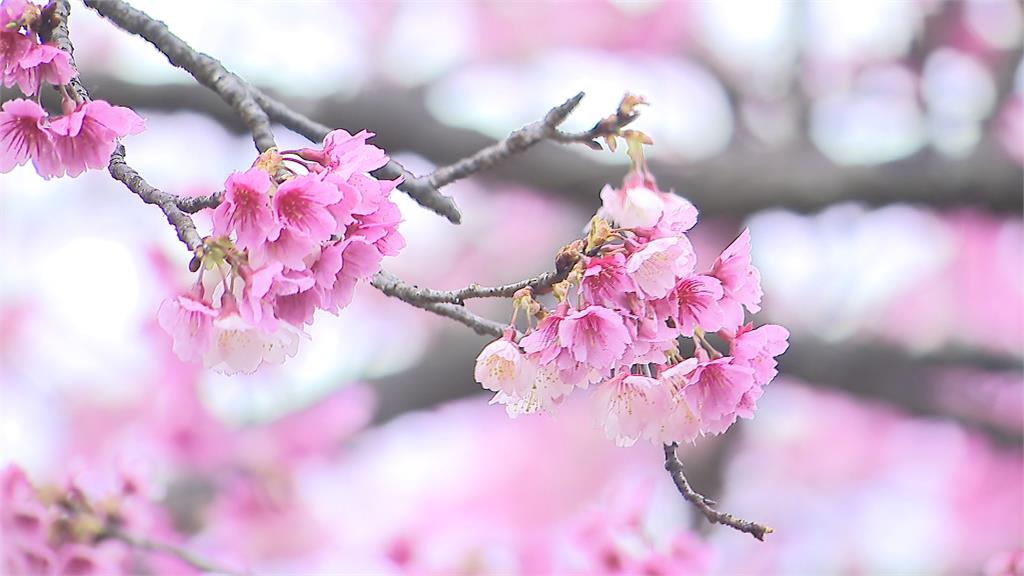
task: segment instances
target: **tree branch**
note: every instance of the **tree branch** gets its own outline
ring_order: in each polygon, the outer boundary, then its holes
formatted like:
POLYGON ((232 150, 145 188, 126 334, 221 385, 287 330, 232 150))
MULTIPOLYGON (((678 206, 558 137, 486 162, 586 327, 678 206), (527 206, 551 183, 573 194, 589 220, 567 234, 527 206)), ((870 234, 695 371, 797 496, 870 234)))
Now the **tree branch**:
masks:
MULTIPOLYGON (((136 171, 125 162, 125 148, 119 143, 109 161, 108 170, 112 177, 121 182, 146 203, 156 205, 163 211, 168 221, 175 229, 179 238, 191 251, 195 251, 203 243, 191 218, 176 205, 177 197, 159 190, 151 185, 136 171)), ((80 78, 74 58, 74 48, 68 33, 68 20, 70 16, 70 5, 68 0, 57 0, 50 4, 49 27, 44 33, 54 44, 69 55, 70 63, 75 72, 74 76, 69 82, 70 87, 81 101, 89 101, 90 97, 80 78)))
MULTIPOLYGON (((741 217, 764 209, 779 208, 811 213, 839 202, 853 201, 876 207, 900 201, 935 208, 980 207, 996 212, 1019 214, 1024 206, 1024 187, 1019 166, 1010 159, 994 135, 986 134, 972 152, 961 158, 947 157, 926 149, 902 159, 872 166, 846 166, 833 163, 806 141, 793 146, 753 150, 736 143, 716 157, 694 162, 662 161, 656 157, 647 159, 662 188, 673 188, 700 208, 703 215, 741 217)), ((410 150, 439 165, 455 162, 493 143, 493 139, 476 131, 448 126, 433 117, 417 91, 370 90, 352 99, 288 99, 288 106, 335 124, 353 116, 374 127, 379 145, 389 150, 410 150)), ((606 184, 621 182, 623 167, 605 164, 563 148, 550 147, 543 152, 495 167, 488 175, 547 191, 592 211, 599 203, 598 191, 606 184)), ((129 83, 111 76, 93 75, 97 81, 93 91, 133 107, 166 110, 191 110, 211 116, 236 133, 245 129, 216 99, 205 97, 205 89, 171 84, 152 86, 129 83)))
POLYGON ((716 502, 696 492, 690 485, 683 471, 683 466, 676 453, 677 445, 673 443, 664 445, 665 463, 665 468, 670 474, 677 488, 684 498, 693 505, 711 522, 725 525, 742 532, 753 535, 757 539, 763 541, 765 534, 773 532, 771 528, 760 524, 740 519, 730 514, 717 511, 712 506, 716 506, 716 502))
POLYGON ((514 131, 506 138, 450 165, 437 168, 428 178, 430 184, 439 188, 470 175, 495 166, 511 156, 522 152, 546 139, 562 143, 583 143, 601 148, 596 142, 597 138, 613 135, 638 117, 637 112, 621 112, 599 122, 590 130, 576 134, 563 133, 557 129, 578 105, 585 95, 582 91, 565 102, 549 110, 542 119, 514 131))
POLYGON ((171 64, 188 72, 200 83, 215 92, 235 110, 249 128, 257 149, 261 153, 276 146, 268 115, 252 96, 248 83, 229 71, 215 58, 197 51, 169 30, 162 21, 156 20, 120 0, 82 0, 85 4, 123 30, 143 38, 166 56, 171 64))
POLYGON ((563 280, 569 272, 569 268, 561 272, 547 272, 538 276, 517 282, 500 286, 488 287, 473 284, 460 289, 447 291, 420 287, 406 282, 386 271, 381 270, 373 277, 371 284, 386 294, 399 298, 414 305, 426 303, 446 303, 462 305, 465 300, 476 298, 510 298, 518 291, 524 288, 530 288, 539 293, 543 293, 553 285, 563 280))

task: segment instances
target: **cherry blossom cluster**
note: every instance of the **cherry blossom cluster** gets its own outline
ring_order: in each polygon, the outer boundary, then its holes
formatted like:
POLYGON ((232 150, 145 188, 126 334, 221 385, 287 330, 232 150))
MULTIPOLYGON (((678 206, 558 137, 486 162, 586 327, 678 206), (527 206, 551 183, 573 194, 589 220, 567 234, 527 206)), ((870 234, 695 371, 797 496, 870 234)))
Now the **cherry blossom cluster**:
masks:
POLYGON ((44 18, 39 7, 24 0, 3 0, 0 4, 0 71, 4 87, 17 86, 29 99, 16 99, 5 102, 0 111, 0 173, 5 173, 31 160, 38 173, 45 179, 67 175, 74 178, 88 169, 102 169, 106 167, 120 137, 141 132, 145 121, 128 108, 113 106, 104 101, 81 101, 75 92, 65 87, 75 75, 68 53, 54 46, 41 42, 39 30, 44 18), (38 102, 38 94, 44 83, 58 86, 62 94, 63 115, 51 117, 38 102))
POLYGON ((0 471, 0 531, 4 535, 0 542, 0 572, 14 576, 30 576, 56 574, 116 574, 129 573, 125 566, 129 551, 125 545, 112 539, 112 530, 151 524, 153 510, 141 496, 137 482, 128 476, 122 476, 116 489, 102 498, 92 498, 77 482, 71 481, 62 486, 52 485, 34 486, 21 468, 12 465, 0 471))
POLYGON ((601 192, 602 206, 591 222, 587 237, 565 247, 557 260, 575 262, 564 281, 553 286, 556 303, 552 311, 544 308, 527 288, 516 295, 513 322, 502 338, 486 346, 477 358, 475 377, 485 388, 497 392, 492 402, 503 404, 510 415, 551 411, 576 388, 593 388, 606 434, 620 445, 631 445, 642 437, 658 443, 693 442, 699 435, 723 433, 738 417, 752 418, 763 387, 776 376, 776 357, 787 349, 788 332, 781 326, 744 324, 744 311, 758 312, 762 295, 759 272, 751 263, 749 232, 745 230, 708 268, 698 272, 696 254, 685 233, 697 223, 697 211, 690 202, 672 193, 659 191, 654 179, 631 145, 634 164, 621 189, 607 187, 601 192), (515 327, 515 314, 522 310, 538 322, 520 337, 515 327), (729 353, 719 352, 708 337, 715 333, 729 353), (693 354, 686 358, 680 339, 692 341, 693 354))
POLYGON ((273 149, 262 154, 248 171, 232 173, 226 180, 222 199, 212 214, 213 233, 199 250, 199 277, 190 292, 165 301, 158 312, 159 323, 173 338, 174 351, 185 361, 202 359, 206 366, 225 373, 254 372, 263 362, 278 364, 297 352, 300 337, 318 309, 336 314, 352 301, 356 284, 376 272, 383 257, 396 255, 406 244, 397 230, 402 215, 388 196, 401 180, 377 180, 368 174, 389 161, 383 150, 366 142, 373 134, 364 131, 354 135, 338 129, 325 137, 322 148, 279 152, 273 149))

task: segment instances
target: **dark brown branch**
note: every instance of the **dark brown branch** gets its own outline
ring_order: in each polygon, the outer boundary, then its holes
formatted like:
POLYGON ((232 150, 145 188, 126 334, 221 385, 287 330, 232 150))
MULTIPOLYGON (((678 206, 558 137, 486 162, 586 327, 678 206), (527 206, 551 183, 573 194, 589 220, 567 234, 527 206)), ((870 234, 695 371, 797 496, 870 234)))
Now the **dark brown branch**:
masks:
MULTIPOLYGON (((108 170, 113 178, 121 182, 148 204, 157 205, 164 213, 168 221, 175 229, 179 238, 193 252, 203 243, 191 218, 176 205, 177 197, 161 191, 150 184, 125 162, 125 149, 119 143, 109 161, 108 170)), ((66 0, 58 0, 50 4, 49 10, 53 10, 47 15, 50 26, 44 33, 56 46, 68 53, 75 74, 68 84, 79 99, 84 102, 90 100, 89 93, 81 82, 73 55, 74 49, 68 33, 68 20, 70 16, 70 3, 66 0)))
POLYGON ((522 152, 546 139, 562 143, 583 143, 601 148, 596 142, 597 138, 613 135, 636 118, 636 113, 620 113, 598 123, 590 130, 576 134, 563 133, 557 129, 578 105, 585 94, 581 92, 547 112, 543 119, 523 127, 511 133, 506 139, 502 140, 452 164, 438 168, 427 178, 430 184, 439 188, 478 172, 494 167, 511 156, 522 152))
POLYGON ((444 292, 428 289, 424 289, 408 284, 389 273, 381 271, 371 278, 371 285, 387 295, 403 301, 411 305, 452 319, 465 325, 478 334, 486 336, 500 337, 503 333, 506 326, 474 314, 463 306, 430 296, 440 296, 444 292))
POLYGON ((725 525, 742 532, 750 534, 759 540, 763 541, 765 534, 773 532, 771 528, 760 524, 740 519, 730 514, 718 511, 714 507, 716 502, 696 492, 690 485, 684 474, 683 465, 676 453, 677 444, 666 444, 664 448, 665 460, 665 468, 671 476, 677 488, 684 498, 698 509, 710 522, 725 525))
MULTIPOLYGON (((816 211, 836 203, 853 201, 873 206, 902 202, 937 208, 975 207, 1019 215, 1024 206, 1024 187, 1019 166, 1009 158, 995 136, 987 133, 972 152, 961 158, 948 158, 927 149, 903 159, 872 166, 846 166, 834 164, 807 142, 792 146, 752 150, 737 144, 712 159, 684 164, 648 159, 661 188, 672 188, 699 207, 703 215, 742 216, 764 209, 781 208, 804 212, 816 211)), ((492 138, 471 130, 451 127, 433 118, 417 92, 369 91, 353 99, 287 100, 288 106, 335 124, 354 116, 375 127, 377 143, 388 150, 412 150, 440 166, 460 159, 493 142, 492 138)), ((597 207, 602 185, 620 183, 625 167, 603 164, 565 148, 551 146, 540 153, 496 166, 488 175, 543 190, 573 201, 589 211, 597 207)), ((134 107, 164 110, 192 110, 212 116, 227 127, 241 133, 245 129, 218 101, 193 86, 167 85, 151 86, 128 83, 110 76, 90 75, 95 81, 92 91, 134 107)))
POLYGON ((226 69, 220 61, 204 53, 199 52, 170 31, 164 23, 151 17, 120 0, 83 0, 85 4, 126 32, 140 36, 165 55, 171 64, 188 72, 200 83, 215 92, 236 111, 248 127, 258 151, 263 152, 275 146, 275 142, 268 115, 252 96, 248 83, 226 69))
POLYGON ((371 284, 386 294, 400 298, 407 302, 416 304, 431 303, 446 303, 462 305, 465 300, 476 298, 510 298, 518 291, 527 287, 541 293, 549 289, 556 283, 564 279, 569 270, 567 268, 563 273, 547 272, 535 277, 502 286, 486 287, 475 284, 456 290, 439 290, 419 287, 405 282, 391 273, 381 270, 373 278, 371 284))
POLYGON ((111 157, 108 170, 112 177, 121 182, 130 190, 139 196, 145 203, 156 205, 164 212, 169 223, 176 229, 178 237, 193 252, 202 245, 202 240, 190 216, 177 206, 178 197, 164 192, 150 185, 132 168, 125 162, 125 150, 122 145, 118 145, 111 157))

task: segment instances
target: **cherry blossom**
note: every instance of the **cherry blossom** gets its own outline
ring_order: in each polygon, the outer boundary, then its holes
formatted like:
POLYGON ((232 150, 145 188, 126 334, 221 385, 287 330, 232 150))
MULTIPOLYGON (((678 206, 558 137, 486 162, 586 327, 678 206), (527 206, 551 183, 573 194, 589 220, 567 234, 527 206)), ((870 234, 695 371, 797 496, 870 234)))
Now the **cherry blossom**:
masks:
POLYGON ((700 362, 689 376, 690 381, 682 392, 690 406, 695 407, 705 422, 711 422, 732 416, 734 420, 736 410, 745 393, 754 385, 753 370, 746 366, 738 365, 733 357, 724 357, 700 362))
POLYGON ((676 279, 690 273, 696 264, 696 257, 688 240, 683 235, 656 239, 643 245, 629 256, 626 265, 626 269, 642 292, 650 298, 661 298, 667 295, 676 284, 676 279))
POLYGON ((106 168, 118 139, 129 134, 137 134, 144 130, 144 120, 128 108, 111 105, 105 101, 97 100, 83 104, 68 114, 51 120, 48 128, 60 159, 60 167, 50 175, 61 176, 65 170, 68 175, 74 177, 89 169, 102 169, 106 168))
POLYGON ((656 432, 670 405, 667 391, 664 385, 656 379, 639 375, 632 375, 626 370, 621 370, 616 376, 598 386, 595 392, 596 401, 601 405, 600 412, 603 416, 604 429, 608 437, 615 440, 619 446, 631 446, 642 437, 647 437, 656 432))
POLYGON ((173 337, 173 351, 183 360, 188 361, 202 357, 212 340, 212 324, 218 313, 210 305, 194 295, 182 295, 175 298, 166 300, 160 306, 157 316, 160 326, 173 337))
POLYGON ((254 249, 265 243, 270 236, 277 233, 277 224, 270 206, 269 194, 272 184, 269 175, 261 169, 252 168, 243 173, 233 172, 225 182, 224 194, 213 214, 213 232, 219 235, 227 235, 233 230, 236 235, 236 243, 240 249, 254 249))
POLYGON ((22 99, 16 99, 4 103, 0 112, 0 173, 7 173, 16 166, 22 165, 31 160, 40 174, 45 178, 60 171, 60 161, 48 130, 45 125, 46 113, 37 103, 22 99))
POLYGON ((203 362, 206 367, 225 374, 252 373, 263 364, 282 364, 286 358, 296 355, 298 349, 301 333, 287 324, 279 324, 272 331, 254 326, 243 319, 234 305, 222 306, 217 317, 212 323, 212 343, 207 349, 203 357, 203 362))
POLYGON ((742 324, 743 314, 741 306, 753 313, 759 312, 762 295, 759 272, 751 263, 751 247, 749 230, 745 228, 738 238, 726 248, 714 263, 709 274, 721 280, 724 296, 720 303, 725 315, 726 326, 738 326, 742 324))
POLYGON ((610 369, 623 356, 630 341, 630 337, 620 316, 611 310, 600 306, 589 306, 565 317, 558 326, 558 334, 561 345, 567 349, 574 360, 587 365, 599 371, 610 369))
POLYGON ((502 392, 509 395, 522 395, 526 394, 533 382, 534 375, 524 353, 514 341, 514 329, 509 329, 502 338, 488 344, 477 357, 474 375, 476 379, 484 388, 497 392, 502 392))

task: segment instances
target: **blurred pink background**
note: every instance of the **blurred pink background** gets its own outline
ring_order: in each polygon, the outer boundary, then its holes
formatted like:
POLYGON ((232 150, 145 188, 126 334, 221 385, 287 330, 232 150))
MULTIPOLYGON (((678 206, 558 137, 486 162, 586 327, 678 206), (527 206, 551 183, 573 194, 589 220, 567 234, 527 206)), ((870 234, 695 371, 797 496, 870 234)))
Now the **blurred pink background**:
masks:
MULTIPOLYGON (((114 474, 135 474, 156 506, 149 523, 154 532, 210 558, 258 573, 619 573, 642 569, 651 574, 977 574, 1024 545, 1024 236, 1021 163, 1024 159, 1024 10, 1014 1, 712 2, 164 2, 132 2, 235 71, 330 126, 377 132, 376 142, 418 175, 466 154, 531 121, 581 89, 588 94, 565 128, 585 129, 612 110, 625 91, 642 94, 652 103, 635 125, 656 141, 649 155, 661 185, 691 199, 703 213, 692 238, 702 258, 711 259, 748 225, 766 296, 758 321, 786 325, 793 338, 755 419, 681 451, 692 483, 728 511, 775 528, 765 543, 706 521, 675 492, 656 446, 617 447, 606 439, 585 406, 572 402, 558 415, 508 418, 472 380, 473 359, 486 341, 458 325, 387 298, 365 285, 341 316, 320 315, 296 358, 253 375, 226 377, 178 362, 154 318, 159 301, 189 283, 188 256, 163 218, 101 172, 46 182, 25 166, 0 178, 0 464, 18 463, 38 482, 77 481, 101 493, 114 474)), ((578 235, 598 204, 601 184, 617 184, 627 168, 625 155, 545 143, 499 168, 449 186, 465 223, 454 227, 397 192, 408 248, 385 265, 412 283, 439 288, 509 283, 550 269, 555 250, 578 235)), ((95 95, 132 108, 147 119, 147 131, 130 139, 131 162, 153 183, 172 193, 201 195, 217 190, 227 173, 250 165, 253 146, 227 108, 151 48, 75 3, 71 29, 84 82, 95 95)), ((471 305, 493 319, 507 318, 506 300, 471 305)), ((182 572, 187 567, 142 559, 139 570, 182 572)), ((305 142, 281 127, 276 134, 282 148, 305 142)))

